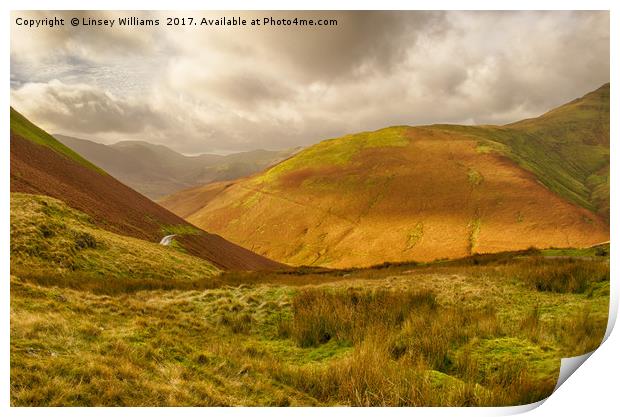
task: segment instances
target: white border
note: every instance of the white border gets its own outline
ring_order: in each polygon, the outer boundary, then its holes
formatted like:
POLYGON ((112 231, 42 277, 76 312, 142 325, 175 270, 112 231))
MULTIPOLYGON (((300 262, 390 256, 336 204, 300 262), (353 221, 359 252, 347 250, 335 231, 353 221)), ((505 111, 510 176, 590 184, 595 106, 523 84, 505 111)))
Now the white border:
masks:
MULTIPOLYGON (((195 0, 156 1, 138 0, 111 1, 95 0, 87 2, 72 0, 57 0, 53 2, 38 0, 9 1, 2 2, 3 17, 0 21, 2 45, 2 72, 0 78, 5 80, 5 90, 0 99, 4 109, 9 109, 10 50, 10 10, 48 9, 79 10, 83 9, 156 10, 302 10, 382 9, 397 10, 413 9, 430 10, 454 9, 459 10, 611 10, 611 75, 617 71, 618 32, 620 3, 601 0, 579 1, 571 0, 562 2, 550 0, 497 1, 481 0, 468 1, 448 0, 423 1, 387 0, 373 2, 365 1, 350 1, 306 0, 291 2, 272 0, 255 1, 241 0, 203 2, 195 0)), ((466 416, 499 415, 523 411, 530 407, 508 409, 504 408, 441 408, 437 409, 421 408, 366 409, 326 408, 266 409, 262 408, 204 409, 135 408, 122 410, 103 408, 84 409, 52 408, 41 409, 23 408, 9 408, 9 275, 10 271, 9 262, 9 111, 0 112, 3 136, 0 166, 2 177, 0 184, 3 199, 0 221, 0 263, 4 273, 0 275, 1 342, 0 350, 0 414, 5 415, 44 415, 48 416, 108 415, 120 411, 124 414, 154 417, 180 413, 191 415, 248 415, 287 415, 291 413, 302 416, 321 414, 332 415, 352 414, 373 415, 388 413, 394 415, 438 415, 445 416, 462 415, 466 416)), ((587 415, 610 415, 619 409, 618 381, 620 346, 620 337, 616 331, 610 334, 606 342, 541 406, 530 412, 532 416, 587 415)), ((611 166, 612 190, 618 182, 618 160, 615 142, 618 138, 618 115, 617 108, 618 86, 611 79, 612 102, 611 149, 611 166)), ((612 316, 614 320, 618 310, 617 254, 612 249, 612 316)), ((612 213, 611 231, 613 236, 618 226, 612 213)), ((617 193, 612 192, 611 207, 616 208, 617 193)))

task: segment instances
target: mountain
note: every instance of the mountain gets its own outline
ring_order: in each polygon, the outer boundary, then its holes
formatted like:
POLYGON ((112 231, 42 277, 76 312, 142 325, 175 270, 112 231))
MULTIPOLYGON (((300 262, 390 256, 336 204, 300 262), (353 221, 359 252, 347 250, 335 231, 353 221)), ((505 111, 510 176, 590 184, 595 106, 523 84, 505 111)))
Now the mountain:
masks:
POLYGON ((281 161, 299 150, 299 148, 277 151, 257 150, 232 154, 227 156, 207 154, 188 156, 178 153, 163 145, 156 145, 141 141, 123 141, 110 145, 106 145, 87 140, 61 135, 53 135, 60 142, 127 185, 152 199, 157 199, 183 189, 215 181, 230 180, 253 174, 281 161))
MULTIPOLYGON (((177 234, 176 240, 182 251, 206 260, 219 268, 228 269, 262 269, 277 268, 279 264, 232 243, 219 236, 197 229, 182 219, 115 179, 100 168, 59 142, 50 135, 30 122, 11 107, 10 116, 10 170, 11 195, 42 195, 55 198, 53 205, 65 204, 69 208, 87 215, 91 222, 100 229, 120 235, 157 243, 164 235, 177 234)), ((50 202, 36 203, 45 206, 50 202)))
POLYGON ((470 254, 522 249, 530 247, 583 247, 609 240, 609 83, 599 89, 539 117, 503 126, 460 126, 456 125, 398 126, 326 140, 306 149, 258 175, 233 181, 226 181, 186 190, 162 200, 161 204, 196 225, 218 233, 237 244, 281 262, 334 267, 366 266, 378 263, 460 257, 470 254))

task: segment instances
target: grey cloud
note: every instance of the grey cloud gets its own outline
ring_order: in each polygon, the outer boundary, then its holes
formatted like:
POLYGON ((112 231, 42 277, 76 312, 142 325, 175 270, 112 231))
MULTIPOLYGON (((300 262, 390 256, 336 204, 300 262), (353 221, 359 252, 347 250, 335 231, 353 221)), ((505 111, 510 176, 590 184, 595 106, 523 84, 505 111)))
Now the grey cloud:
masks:
MULTIPOLYGON (((283 27, 155 30, 136 30, 130 32, 98 31, 83 38, 70 31, 48 37, 42 32, 12 32, 11 75, 12 100, 28 116, 61 131, 105 141, 116 139, 139 139, 166 144, 182 152, 193 153, 221 150, 273 149, 314 143, 325 138, 397 124, 462 123, 506 123, 540 114, 609 82, 609 12, 295 12, 285 12, 245 12, 243 16, 305 17, 338 18, 338 27, 306 28, 283 27)), ((238 13, 207 12, 211 17, 238 13)))
POLYGON ((242 73, 234 75, 226 74, 220 77, 211 79, 206 82, 204 88, 221 98, 243 107, 252 107, 260 104, 264 102, 274 102, 281 101, 291 96, 293 92, 282 83, 273 78, 262 77, 249 73, 242 73))
POLYGON ((151 17, 149 12, 135 12, 129 11, 120 13, 108 11, 12 11, 13 22, 18 16, 27 19, 64 18, 67 23, 63 26, 34 28, 12 24, 11 29, 11 45, 12 55, 18 60, 25 52, 38 55, 39 59, 43 58, 47 61, 54 61, 66 57, 79 57, 93 60, 104 59, 116 56, 131 55, 138 51, 151 53, 162 47, 161 42, 156 42, 154 38, 158 37, 159 31, 153 27, 145 27, 138 31, 131 27, 124 27, 118 26, 113 29, 101 26, 71 26, 68 22, 71 18, 86 19, 90 18, 103 19, 119 16, 133 16, 145 18, 151 17))
MULTIPOLYGON (((441 27, 444 14, 440 12, 401 12, 371 11, 349 11, 331 14, 323 12, 306 12, 300 15, 306 18, 334 18, 338 20, 338 27, 324 27, 297 31, 286 28, 264 31, 266 44, 261 46, 266 54, 279 56, 294 67, 302 79, 313 81, 318 80, 338 80, 345 77, 353 77, 366 65, 369 71, 388 71, 401 61, 406 50, 415 44, 417 34, 433 27, 441 27)), ((294 11, 282 15, 298 15, 294 11)))

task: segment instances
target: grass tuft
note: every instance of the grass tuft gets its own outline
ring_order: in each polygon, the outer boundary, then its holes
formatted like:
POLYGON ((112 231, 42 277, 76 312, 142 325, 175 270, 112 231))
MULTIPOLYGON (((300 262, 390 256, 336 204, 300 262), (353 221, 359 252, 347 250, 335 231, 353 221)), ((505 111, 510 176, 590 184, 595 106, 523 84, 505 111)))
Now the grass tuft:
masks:
POLYGON ((566 262, 558 263, 548 259, 536 259, 522 264, 518 273, 523 280, 538 291, 546 291, 562 293, 584 293, 595 283, 609 280, 609 267, 603 263, 598 263, 589 261, 570 259, 566 262))

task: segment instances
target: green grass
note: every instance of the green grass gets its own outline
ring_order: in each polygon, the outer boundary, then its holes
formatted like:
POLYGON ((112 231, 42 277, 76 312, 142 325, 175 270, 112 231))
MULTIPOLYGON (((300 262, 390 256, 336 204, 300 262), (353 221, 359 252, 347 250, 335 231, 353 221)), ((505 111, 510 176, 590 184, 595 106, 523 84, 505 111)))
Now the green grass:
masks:
POLYGON ((162 234, 167 235, 171 235, 173 234, 181 236, 184 235, 198 235, 202 233, 202 231, 195 227, 188 224, 176 224, 172 225, 165 225, 161 226, 162 234))
POLYGON ((470 360, 476 364, 476 379, 480 381, 491 378, 501 378, 509 377, 509 373, 514 372, 515 368, 520 372, 526 371, 534 377, 548 378, 558 370, 557 352, 551 348, 537 344, 526 338, 510 337, 500 337, 496 338, 477 339, 457 352, 456 357, 468 355, 470 360))
POLYGON ((586 185, 591 191, 590 198, 593 203, 599 210, 602 215, 609 217, 610 193, 610 172, 609 163, 597 172, 591 175, 586 178, 586 185))
POLYGON ((540 250, 542 254, 548 256, 559 256, 582 257, 592 257, 597 256, 602 257, 609 256, 610 252, 610 243, 598 245, 588 248, 552 248, 540 250))
POLYGON ((483 153, 496 152, 509 157, 523 168, 534 173, 543 184, 556 193, 567 199, 588 209, 600 213, 604 218, 609 216, 609 84, 606 85, 582 98, 555 109, 537 118, 530 119, 504 126, 478 126, 434 125, 433 129, 462 134, 478 141, 478 151, 483 153))
POLYGON ((364 132, 327 140, 321 142, 300 152, 291 158, 268 170, 255 180, 261 183, 268 183, 276 180, 286 173, 306 168, 316 168, 343 165, 351 161, 353 157, 364 149, 386 147, 403 147, 409 145, 409 138, 405 135, 408 129, 405 125, 381 129, 373 132, 364 132))
MULTIPOLYGON (((152 287, 130 275, 117 275, 105 286, 88 286, 96 279, 88 274, 68 280, 62 272, 50 270, 46 281, 14 269, 11 279, 11 404, 16 405, 178 405, 511 405, 536 401, 549 395, 555 386, 561 357, 580 355, 597 347, 606 328, 609 297, 608 256, 582 260, 603 271, 603 277, 588 276, 586 292, 541 290, 532 285, 527 277, 542 259, 548 271, 561 271, 574 264, 572 259, 546 258, 538 251, 477 256, 447 263, 387 265, 381 268, 335 271, 315 268, 265 273, 226 272, 210 279, 169 279, 166 287, 163 280, 151 278, 152 287)), ((52 205, 48 212, 58 216, 67 209, 52 205)))
POLYGON ((103 170, 88 161, 75 152, 58 141, 49 134, 35 125, 14 109, 10 107, 10 127, 11 131, 18 135, 39 145, 45 146, 52 149, 57 152, 86 167, 103 174, 107 174, 103 170))
POLYGON ((71 208, 62 202, 50 197, 16 193, 11 193, 11 267, 12 273, 37 276, 56 275, 89 275, 104 282, 118 278, 147 279, 177 279, 189 280, 210 277, 217 273, 218 269, 210 263, 156 243, 118 235, 98 228, 87 215, 71 208))

